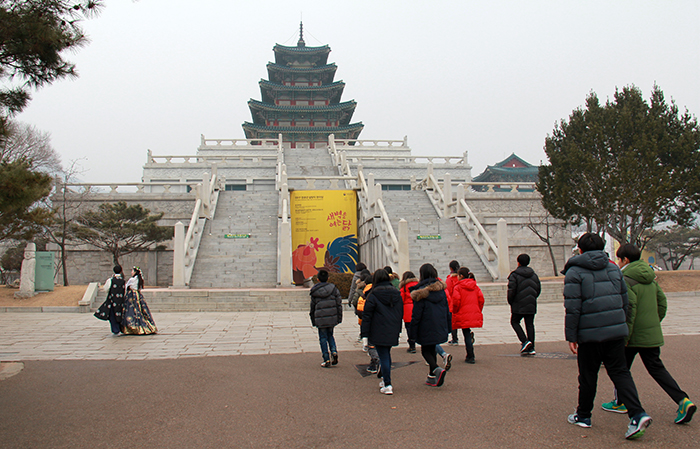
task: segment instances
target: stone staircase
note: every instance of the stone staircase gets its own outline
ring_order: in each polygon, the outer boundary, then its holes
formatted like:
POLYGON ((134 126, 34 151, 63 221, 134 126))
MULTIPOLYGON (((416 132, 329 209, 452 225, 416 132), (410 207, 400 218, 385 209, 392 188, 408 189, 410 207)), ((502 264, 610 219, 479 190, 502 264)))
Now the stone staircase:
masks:
POLYGON ((474 274, 478 282, 491 282, 492 278, 462 231, 459 227, 454 218, 439 218, 433 206, 427 196, 426 192, 418 190, 409 191, 382 191, 384 206, 391 220, 394 232, 398 234, 398 224, 401 217, 408 221, 409 245, 409 254, 411 271, 418 276, 418 270, 423 263, 432 263, 442 279, 449 273, 448 265, 451 260, 458 260, 461 265, 469 268, 474 274), (440 240, 418 240, 417 235, 440 235, 440 240))
MULTIPOLYGON (((288 177, 299 177, 334 176, 338 176, 338 171, 327 149, 323 148, 286 148, 284 151, 284 161, 287 168, 287 173, 288 177)), ((289 180, 289 187, 298 190, 305 190, 309 189, 306 182, 302 180, 289 180)), ((320 189, 324 189, 328 188, 329 183, 318 181, 315 188, 320 189)))
POLYGON ((209 220, 205 227, 189 287, 194 289, 211 288, 248 288, 253 287, 268 288, 277 286, 278 203, 279 197, 278 191, 221 191, 214 220, 209 220), (249 238, 225 238, 226 234, 249 235, 249 238))

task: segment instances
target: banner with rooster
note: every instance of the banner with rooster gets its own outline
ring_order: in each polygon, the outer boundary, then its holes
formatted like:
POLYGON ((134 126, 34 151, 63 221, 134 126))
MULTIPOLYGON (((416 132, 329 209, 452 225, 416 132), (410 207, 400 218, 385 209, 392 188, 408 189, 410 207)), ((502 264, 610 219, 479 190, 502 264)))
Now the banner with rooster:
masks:
POLYGON ((322 268, 332 273, 354 272, 358 259, 357 226, 357 203, 355 190, 309 190, 305 191, 291 191, 292 261, 293 280, 296 285, 302 285, 305 279, 312 277, 322 268))

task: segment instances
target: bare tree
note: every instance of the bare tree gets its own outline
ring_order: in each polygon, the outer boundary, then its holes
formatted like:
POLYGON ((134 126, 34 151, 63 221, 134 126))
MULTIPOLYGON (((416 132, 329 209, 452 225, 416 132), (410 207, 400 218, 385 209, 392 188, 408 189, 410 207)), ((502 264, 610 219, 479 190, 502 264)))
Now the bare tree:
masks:
POLYGON ((541 241, 547 245, 552 265, 553 271, 555 276, 559 276, 559 272, 552 246, 552 239, 561 231, 565 229, 566 223, 553 217, 547 210, 544 215, 534 216, 532 208, 530 208, 526 227, 534 233, 541 241))
POLYGON ((28 161, 31 171, 38 171, 54 175, 62 171, 60 156, 51 145, 50 138, 50 133, 41 131, 34 126, 20 122, 8 121, 6 125, 8 136, 4 139, 0 139, 0 162, 5 162, 10 163, 19 160, 28 161))

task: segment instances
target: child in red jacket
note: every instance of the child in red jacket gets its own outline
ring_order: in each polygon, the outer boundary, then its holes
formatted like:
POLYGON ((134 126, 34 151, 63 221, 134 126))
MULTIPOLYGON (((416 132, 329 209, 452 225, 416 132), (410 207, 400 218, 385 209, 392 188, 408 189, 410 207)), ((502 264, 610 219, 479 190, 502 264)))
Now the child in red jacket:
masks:
POLYGON ((483 315, 484 297, 482 292, 470 274, 469 269, 465 267, 461 267, 458 272, 458 279, 454 286, 452 296, 452 303, 453 307, 452 316, 452 329, 462 329, 464 337, 466 349, 466 355, 465 362, 471 364, 475 364, 475 358, 472 337, 472 328, 479 328, 483 326, 483 315))

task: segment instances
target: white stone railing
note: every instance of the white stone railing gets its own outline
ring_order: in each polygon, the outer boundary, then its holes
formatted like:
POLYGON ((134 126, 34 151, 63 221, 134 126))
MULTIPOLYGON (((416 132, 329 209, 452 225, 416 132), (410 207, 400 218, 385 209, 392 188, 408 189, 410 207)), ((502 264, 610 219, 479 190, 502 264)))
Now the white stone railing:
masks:
POLYGON ((200 138, 200 145, 199 149, 239 149, 243 148, 258 149, 269 147, 282 148, 282 137, 280 133, 277 139, 208 139, 202 134, 200 138))
POLYGON ((200 164, 210 165, 212 163, 216 163, 220 165, 242 163, 261 163, 267 161, 275 162, 278 158, 276 149, 272 151, 268 150, 263 154, 250 154, 220 155, 216 154, 210 155, 177 155, 149 156, 148 164, 157 165, 191 164, 191 165, 200 164))
POLYGON ((63 184, 68 191, 77 194, 103 194, 108 195, 131 194, 189 194, 196 196, 196 188, 199 182, 141 182, 137 183, 71 183, 63 184))
POLYGON ((197 184, 195 205, 185 236, 181 235, 183 227, 181 222, 177 223, 175 229, 173 267, 173 287, 180 287, 189 286, 202 236, 207 219, 213 219, 218 201, 220 186, 217 174, 217 166, 213 165, 211 175, 205 173, 201 184, 197 184))
POLYGON ((466 157, 431 156, 408 156, 404 155, 390 156, 362 155, 352 154, 346 156, 346 159, 354 164, 381 163, 389 163, 387 164, 397 163, 414 165, 425 164, 434 164, 439 163, 454 166, 469 166, 466 157))
POLYGON ((370 261, 373 266, 379 266, 390 265, 394 267, 404 266, 408 262, 400 261, 399 254, 399 243, 383 204, 382 195, 381 184, 375 184, 373 175, 371 173, 366 181, 362 171, 358 169, 358 174, 359 196, 362 213, 367 221, 372 221, 376 230, 376 234, 379 238, 385 259, 370 261))
POLYGON ((368 140, 346 139, 333 139, 337 148, 348 147, 353 150, 360 149, 370 148, 373 149, 381 149, 401 147, 406 148, 408 147, 406 136, 403 140, 387 140, 383 139, 377 140, 368 140))

